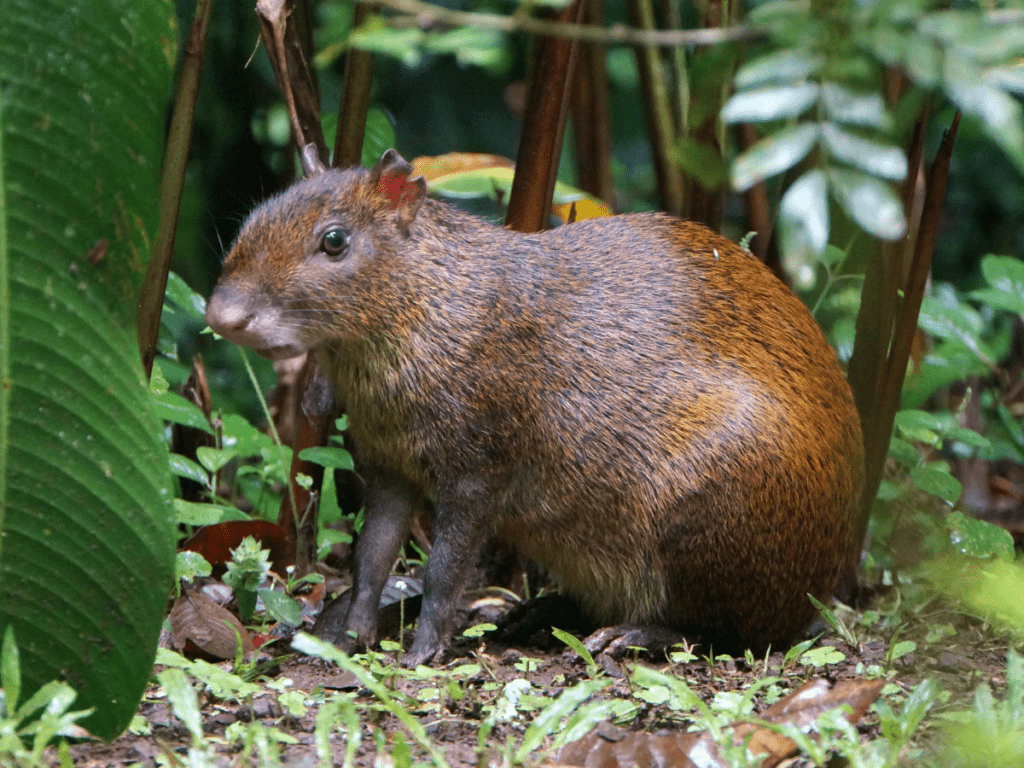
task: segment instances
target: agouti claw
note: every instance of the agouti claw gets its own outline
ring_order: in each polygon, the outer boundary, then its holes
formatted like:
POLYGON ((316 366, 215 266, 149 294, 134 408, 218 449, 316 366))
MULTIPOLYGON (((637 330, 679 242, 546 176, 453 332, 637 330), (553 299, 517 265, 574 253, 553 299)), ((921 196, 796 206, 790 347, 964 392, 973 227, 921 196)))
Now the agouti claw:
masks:
POLYGON ((622 659, 634 649, 641 648, 649 654, 668 648, 682 640, 683 636, 679 631, 655 625, 620 624, 602 628, 594 632, 584 640, 583 645, 592 654, 606 653, 614 659, 622 659))
POLYGON ((440 660, 445 648, 436 646, 430 647, 417 648, 418 644, 414 642, 409 651, 402 655, 401 660, 401 665, 406 668, 411 669, 417 666, 429 664, 434 659, 440 660))

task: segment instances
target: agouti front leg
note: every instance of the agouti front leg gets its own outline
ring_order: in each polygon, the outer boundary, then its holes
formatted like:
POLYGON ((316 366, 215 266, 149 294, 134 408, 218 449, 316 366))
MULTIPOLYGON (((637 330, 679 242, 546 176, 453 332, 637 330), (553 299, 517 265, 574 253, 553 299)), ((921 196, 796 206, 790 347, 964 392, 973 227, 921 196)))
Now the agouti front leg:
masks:
POLYGON ((420 494, 405 481, 392 475, 376 474, 371 471, 364 474, 367 481, 364 522, 355 550, 355 564, 352 589, 333 604, 324 609, 313 628, 313 634, 330 641, 348 651, 355 645, 368 646, 377 641, 377 622, 380 597, 399 551, 408 537, 412 514, 419 506, 420 494))
POLYGON ((433 545, 426 568, 422 608, 413 644, 402 660, 403 665, 411 667, 428 662, 448 646, 454 626, 457 606, 469 577, 473 570, 487 534, 487 528, 476 516, 487 506, 447 500, 441 493, 433 521, 433 545))

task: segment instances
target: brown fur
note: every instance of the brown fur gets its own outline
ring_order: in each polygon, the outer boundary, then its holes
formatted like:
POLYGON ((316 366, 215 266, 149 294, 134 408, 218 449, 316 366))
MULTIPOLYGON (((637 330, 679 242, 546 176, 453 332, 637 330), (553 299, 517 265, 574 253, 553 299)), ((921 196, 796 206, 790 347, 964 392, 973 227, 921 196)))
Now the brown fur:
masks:
POLYGON ((698 633, 719 648, 781 646, 806 627, 815 612, 805 593, 828 599, 847 550, 863 472, 860 427, 848 387, 831 350, 805 307, 749 253, 703 227, 659 214, 636 214, 584 221, 539 234, 513 233, 416 194, 387 195, 377 180, 408 165, 390 153, 375 170, 332 171, 302 182, 255 210, 228 256, 207 317, 215 331, 257 348, 314 349, 347 409, 361 467, 368 479, 367 526, 358 548, 355 599, 340 621, 366 642, 374 641, 376 598, 408 526, 408 516, 427 494, 436 498, 435 548, 428 566, 424 607, 411 661, 425 661, 447 643, 456 602, 483 539, 496 535, 545 567, 602 622, 656 623, 698 633), (348 252, 336 261, 317 251, 325 219, 351 232, 348 252))

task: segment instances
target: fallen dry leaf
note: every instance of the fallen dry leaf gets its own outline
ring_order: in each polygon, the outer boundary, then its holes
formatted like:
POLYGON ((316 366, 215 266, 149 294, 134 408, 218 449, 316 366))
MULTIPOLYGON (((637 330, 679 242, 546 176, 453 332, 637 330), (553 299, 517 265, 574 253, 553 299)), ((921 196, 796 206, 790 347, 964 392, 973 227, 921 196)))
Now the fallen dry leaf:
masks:
MULTIPOLYGON (((728 768, 711 736, 707 733, 699 734, 680 732, 665 734, 629 732, 606 723, 598 726, 585 737, 563 747, 556 763, 545 764, 550 768, 560 765, 583 766, 587 768, 641 768, 671 766, 675 768, 728 768)), ((847 680, 831 685, 824 679, 814 679, 767 709, 760 716, 761 720, 775 724, 789 723, 804 731, 809 731, 820 715, 827 711, 846 704, 853 710, 847 716, 851 723, 861 718, 884 686, 885 680, 847 680)), ((732 739, 738 744, 749 738, 748 749, 755 755, 766 755, 760 767, 770 768, 796 752, 797 746, 793 741, 766 728, 752 723, 737 723, 732 726, 732 739)))
POLYGON ((249 633, 234 615, 200 592, 185 592, 176 602, 169 615, 172 643, 185 656, 191 658, 198 656, 220 660, 236 658, 236 631, 240 635, 244 654, 249 655, 254 651, 253 641, 249 633))

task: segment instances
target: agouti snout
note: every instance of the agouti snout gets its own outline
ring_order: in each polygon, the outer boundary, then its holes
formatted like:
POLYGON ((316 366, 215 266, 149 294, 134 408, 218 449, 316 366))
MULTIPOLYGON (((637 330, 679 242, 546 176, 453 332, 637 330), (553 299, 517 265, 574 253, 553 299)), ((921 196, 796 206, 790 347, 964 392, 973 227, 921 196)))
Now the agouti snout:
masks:
POLYGON ((750 254, 704 227, 659 214, 635 214, 583 221, 534 235, 499 228, 425 196, 425 183, 391 150, 374 169, 331 170, 300 182, 257 208, 240 231, 207 308, 207 322, 219 334, 273 358, 312 351, 346 409, 367 491, 364 527, 358 543, 352 597, 333 639, 374 643, 379 594, 408 532, 411 513, 432 497, 434 546, 427 564, 422 615, 407 663, 427 661, 448 642, 458 601, 484 540, 496 536, 541 565, 600 622, 661 625, 695 633, 718 648, 777 648, 804 629, 815 613, 807 594, 827 600, 845 560, 863 472, 860 428, 849 389, 831 350, 805 307, 750 254))

